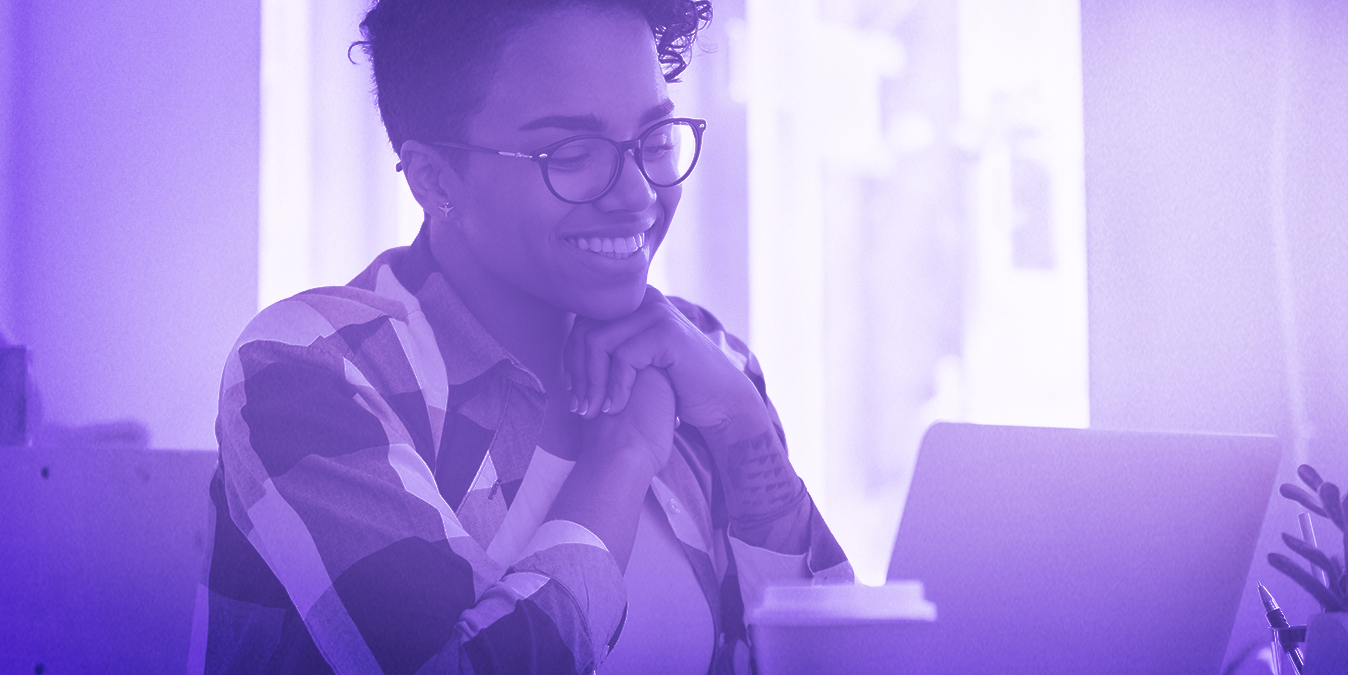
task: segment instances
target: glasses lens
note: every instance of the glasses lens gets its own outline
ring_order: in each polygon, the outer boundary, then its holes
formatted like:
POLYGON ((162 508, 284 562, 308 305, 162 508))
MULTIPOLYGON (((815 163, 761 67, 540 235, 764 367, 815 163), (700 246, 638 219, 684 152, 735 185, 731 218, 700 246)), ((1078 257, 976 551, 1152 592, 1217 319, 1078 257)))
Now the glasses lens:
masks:
POLYGON ((583 138, 565 144, 555 149, 547 160, 548 179, 557 194, 567 200, 582 202, 595 198, 609 186, 618 164, 618 150, 612 143, 602 139, 592 138, 583 138))
POLYGON ((679 121, 671 121, 653 128, 642 138, 641 150, 641 163, 649 180, 657 186, 666 187, 679 183, 688 176, 698 155, 698 139, 690 123, 679 121))

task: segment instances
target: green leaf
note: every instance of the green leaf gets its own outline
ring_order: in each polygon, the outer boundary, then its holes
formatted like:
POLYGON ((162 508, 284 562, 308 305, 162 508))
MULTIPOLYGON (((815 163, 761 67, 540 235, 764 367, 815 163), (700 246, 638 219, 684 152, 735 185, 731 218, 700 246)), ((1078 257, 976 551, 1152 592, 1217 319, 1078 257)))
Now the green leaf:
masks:
POLYGON ((1331 583, 1331 590, 1336 590, 1341 597, 1348 601, 1348 570, 1345 570, 1344 561, 1338 556, 1331 556, 1330 560, 1336 570, 1330 575, 1331 583), (1337 578, 1337 582, 1333 581, 1337 578))
POLYGON ((1320 605, 1327 611, 1345 611, 1345 604, 1336 593, 1331 592, 1306 570, 1300 567, 1288 557, 1277 553, 1269 553, 1267 559, 1270 565, 1290 578, 1313 596, 1320 605))
POLYGON ((1311 491, 1318 491, 1321 485, 1324 481, 1315 470, 1309 465, 1303 464, 1298 467, 1297 474, 1305 484, 1309 487, 1311 491))
POLYGON ((1345 570, 1343 564, 1343 559, 1336 555, 1328 557, 1333 569, 1328 573, 1332 583, 1336 579, 1341 583, 1346 580, 1348 580, 1348 576, 1345 576, 1345 570))
POLYGON ((1326 516, 1326 512, 1318 503, 1317 498, 1298 486, 1289 483, 1285 483, 1280 486, 1279 492, 1282 496, 1298 503, 1313 513, 1322 516, 1326 516))
POLYGON ((1345 599, 1347 605, 1348 603, 1348 570, 1345 570, 1344 563, 1344 559, 1337 555, 1331 555, 1329 560, 1334 569, 1329 574, 1329 588, 1345 599))
POLYGON ((1282 538, 1287 546, 1316 567, 1320 568, 1330 575, 1336 575, 1335 565, 1331 561, 1327 555, 1304 541, 1284 532, 1282 538))
POLYGON ((1327 515, 1342 531, 1345 527, 1344 520, 1344 514, 1340 500, 1340 492, 1336 484, 1329 482, 1323 482, 1319 489, 1319 493, 1323 507, 1327 515))

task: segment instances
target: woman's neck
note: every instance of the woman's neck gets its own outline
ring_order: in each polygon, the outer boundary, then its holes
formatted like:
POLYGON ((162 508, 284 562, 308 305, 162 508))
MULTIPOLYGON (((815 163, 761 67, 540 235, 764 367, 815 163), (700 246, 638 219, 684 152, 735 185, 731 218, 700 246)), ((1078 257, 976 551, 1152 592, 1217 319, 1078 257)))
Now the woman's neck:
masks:
POLYGON ((432 256, 454 291, 485 330, 508 352, 534 373, 549 391, 562 385, 562 350, 573 323, 574 315, 543 301, 500 279, 484 267, 479 259, 465 246, 443 230, 438 238, 433 230, 431 238, 432 256))

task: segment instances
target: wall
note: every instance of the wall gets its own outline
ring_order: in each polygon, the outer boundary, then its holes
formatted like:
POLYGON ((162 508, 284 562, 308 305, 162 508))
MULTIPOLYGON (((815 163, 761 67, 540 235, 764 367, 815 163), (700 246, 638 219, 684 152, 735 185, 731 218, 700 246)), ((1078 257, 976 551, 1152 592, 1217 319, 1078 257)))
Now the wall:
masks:
MULTIPOLYGON (((1082 4, 1088 232, 1092 427, 1276 434, 1285 452, 1279 480, 1295 482, 1294 465, 1307 459, 1332 480, 1348 481, 1348 434, 1344 420, 1348 395, 1348 317, 1342 292, 1348 287, 1348 239, 1343 228, 1348 205, 1342 186, 1348 158, 1348 8, 1341 3, 1301 0, 1084 0, 1082 4)), ((1284 549, 1276 534, 1296 530, 1296 507, 1273 495, 1227 656, 1234 663, 1246 648, 1258 649, 1268 637, 1253 583, 1263 581, 1285 607, 1292 623, 1303 623, 1314 609, 1307 595, 1266 565, 1267 552, 1284 549)), ((1339 543, 1339 534, 1323 518, 1317 522, 1321 541, 1339 543)), ((1267 667, 1245 659, 1233 672, 1267 672, 1267 667)))
POLYGON ((12 37, 14 22, 14 7, 12 3, 0 3, 0 330, 11 331, 14 272, 14 258, 10 234, 12 218, 11 179, 12 135, 14 112, 13 99, 14 95, 15 47, 12 37))
POLYGON ((4 324, 33 351, 33 375, 42 389, 47 420, 72 426, 132 417, 148 426, 152 447, 211 448, 219 373, 227 350, 256 307, 259 9, 258 2, 139 0, 117 3, 25 0, 8 5, 11 96, 5 100, 8 202, 0 241, 12 266, 4 324))

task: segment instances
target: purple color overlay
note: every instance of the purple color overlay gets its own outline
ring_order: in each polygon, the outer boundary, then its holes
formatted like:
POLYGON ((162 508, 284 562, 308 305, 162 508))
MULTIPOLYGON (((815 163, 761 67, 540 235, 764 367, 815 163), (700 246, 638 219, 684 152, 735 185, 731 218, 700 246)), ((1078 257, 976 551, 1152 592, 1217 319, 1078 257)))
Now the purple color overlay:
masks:
MULTIPOLYGON (((1082 4, 1089 254, 1092 424, 1104 428, 1271 433, 1285 441, 1281 480, 1291 480, 1297 438, 1326 477, 1348 477, 1348 125, 1348 4, 1323 0, 1287 0, 1287 51, 1279 52, 1274 1, 1084 0, 1082 4), (1279 273, 1274 227, 1273 165, 1285 170, 1282 198, 1290 276, 1279 273), (1292 289, 1290 313, 1281 308, 1284 288, 1292 289), (1297 325, 1289 351, 1286 317, 1297 325), (1274 143, 1280 118, 1284 142, 1274 143)), ((18 0, 0 5, 0 319, 13 341, 31 348, 49 418, 81 422, 132 417, 146 422, 155 447, 210 448, 222 356, 256 308, 259 6, 257 2, 136 0, 120 3, 18 0)), ((69 475, 43 457, 13 455, 0 464, 0 508, 21 517, 0 529, 0 613, 19 618, 48 654, 20 653, 0 641, 0 671, 33 672, 35 655, 52 671, 63 658, 76 670, 98 664, 110 672, 142 672, 146 659, 174 673, 186 640, 199 553, 208 454, 181 460, 165 452, 144 469, 121 453, 77 457, 69 475), (25 603, 38 596, 51 600, 45 609, 25 603)), ((1272 500, 1228 651, 1231 673, 1267 672, 1246 650, 1267 638, 1253 582, 1263 580, 1296 624, 1316 610, 1302 592, 1262 563, 1281 531, 1295 532, 1296 507, 1272 500)), ((732 255, 746 235, 735 229, 717 234, 737 246, 708 248, 707 268, 742 286, 744 273, 732 255)), ((729 204, 731 220, 744 222, 744 202, 718 184, 708 202, 729 204)), ((718 131, 720 142, 744 145, 744 130, 718 131)))

